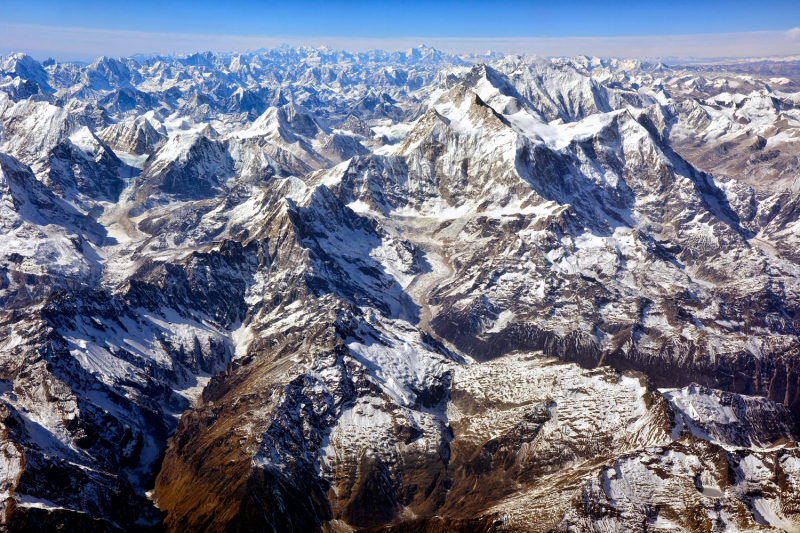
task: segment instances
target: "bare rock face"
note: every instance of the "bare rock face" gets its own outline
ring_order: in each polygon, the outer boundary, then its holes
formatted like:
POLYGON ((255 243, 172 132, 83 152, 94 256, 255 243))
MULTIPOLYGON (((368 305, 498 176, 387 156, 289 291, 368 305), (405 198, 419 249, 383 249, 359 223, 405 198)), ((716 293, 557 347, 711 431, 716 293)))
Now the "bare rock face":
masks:
POLYGON ((116 124, 108 127, 99 133, 99 137, 110 147, 115 150, 137 155, 148 154, 157 150, 166 140, 164 136, 156 130, 148 120, 136 121, 116 124))
POLYGON ((167 198, 175 197, 184 200, 211 198, 223 192, 227 180, 233 173, 233 161, 220 142, 212 140, 197 132, 185 132, 177 135, 165 144, 145 162, 142 172, 136 179, 137 200, 142 201, 159 196, 167 198))
POLYGON ((199 54, 98 60, 90 65, 41 63, 19 54, 0 58, 0 525, 6 531, 328 532, 800 531, 798 424, 800 414, 798 220, 795 149, 800 84, 785 64, 671 66, 634 60, 450 55, 425 47, 394 53, 283 47, 241 54, 199 54))
POLYGON ((374 133, 365 122, 354 115, 350 115, 341 126, 341 129, 347 130, 363 137, 370 138, 374 137, 374 133))

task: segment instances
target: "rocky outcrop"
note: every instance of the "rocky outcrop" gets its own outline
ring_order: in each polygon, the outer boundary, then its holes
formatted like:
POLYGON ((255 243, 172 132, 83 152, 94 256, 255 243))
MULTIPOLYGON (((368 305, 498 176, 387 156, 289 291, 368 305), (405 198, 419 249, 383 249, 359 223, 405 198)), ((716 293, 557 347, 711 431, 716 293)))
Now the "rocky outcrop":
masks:
POLYGON ((154 153, 166 140, 165 136, 158 132, 148 120, 130 122, 115 124, 101 131, 98 135, 108 146, 115 150, 138 155, 154 153))

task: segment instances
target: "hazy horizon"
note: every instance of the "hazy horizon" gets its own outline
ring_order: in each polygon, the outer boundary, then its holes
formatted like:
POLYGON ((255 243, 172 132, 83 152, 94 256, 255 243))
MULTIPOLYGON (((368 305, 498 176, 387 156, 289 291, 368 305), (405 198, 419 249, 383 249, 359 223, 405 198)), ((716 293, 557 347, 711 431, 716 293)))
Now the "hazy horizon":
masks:
POLYGON ((320 46, 352 52, 380 49, 394 51, 424 44, 453 54, 482 53, 490 49, 505 53, 522 53, 546 56, 585 55, 607 57, 678 57, 716 58, 800 55, 800 10, 790 1, 769 1, 760 3, 757 10, 748 2, 685 1, 645 4, 627 1, 600 3, 577 0, 554 3, 535 1, 488 2, 483 0, 428 2, 417 1, 359 2, 303 0, 290 4, 237 0, 223 4, 207 1, 174 0, 163 2, 145 1, 134 4, 108 3, 91 0, 33 0, 24 3, 8 2, 0 6, 0 53, 23 52, 40 59, 52 57, 59 61, 91 61, 101 56, 128 57, 136 54, 212 52, 221 53, 274 47, 282 44, 320 46))

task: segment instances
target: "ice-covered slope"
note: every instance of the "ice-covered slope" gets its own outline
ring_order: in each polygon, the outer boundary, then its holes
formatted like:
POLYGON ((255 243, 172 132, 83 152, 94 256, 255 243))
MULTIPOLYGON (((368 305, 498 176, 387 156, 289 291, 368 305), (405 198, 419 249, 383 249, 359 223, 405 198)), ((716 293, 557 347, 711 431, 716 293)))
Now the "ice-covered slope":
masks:
POLYGON ((31 169, 9 155, 0 154, 0 255, 3 282, 0 286, 0 298, 3 308, 17 307, 48 296, 55 291, 71 286, 90 286, 99 278, 101 266, 95 247, 99 247, 104 240, 105 230, 56 196, 43 184, 37 181, 31 169))
MULTIPOLYGON (((311 176, 312 181, 326 184, 355 209, 382 218, 411 217, 417 221, 409 228, 451 267, 453 273, 429 289, 429 303, 436 306, 430 320, 435 332, 475 358, 486 359, 513 349, 538 349, 587 364, 612 360, 623 368, 643 368, 661 385, 698 381, 729 387, 739 368, 764 360, 781 360, 796 337, 794 322, 784 320, 797 303, 790 297, 774 307, 759 299, 777 283, 789 294, 797 294, 797 284, 784 276, 796 266, 753 246, 725 192, 711 177, 694 169, 652 133, 647 117, 630 109, 597 114, 570 124, 549 124, 523 110, 501 116, 476 94, 457 85, 433 103, 400 145, 311 176), (759 312, 750 318, 747 339, 728 324, 749 297, 761 301, 759 312), (734 367, 728 372, 707 372, 721 362, 734 367)), ((761 391, 781 399, 784 388, 770 392, 773 372, 767 378, 737 385, 741 391, 761 391)), ((797 391, 792 371, 775 367, 783 387, 797 391)))

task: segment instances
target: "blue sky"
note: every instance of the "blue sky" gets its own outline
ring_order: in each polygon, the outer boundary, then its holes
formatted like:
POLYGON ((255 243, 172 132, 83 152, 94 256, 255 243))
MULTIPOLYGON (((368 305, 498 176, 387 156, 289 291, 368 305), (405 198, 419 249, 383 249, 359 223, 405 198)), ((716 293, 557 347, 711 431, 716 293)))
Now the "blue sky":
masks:
POLYGON ((658 55, 692 55, 701 56, 779 54, 800 53, 800 36, 790 30, 800 27, 800 1, 688 1, 678 0, 653 2, 564 0, 560 1, 424 1, 416 0, 376 2, 329 0, 324 2, 305 0, 290 2, 236 0, 227 2, 193 1, 162 1, 2 0, 0 4, 0 51, 21 50, 38 57, 45 53, 61 59, 87 59, 102 54, 127 55, 139 52, 184 52, 208 49, 219 51, 285 42, 292 44, 328 44, 337 48, 360 49, 375 45, 390 49, 423 42, 455 52, 480 51, 492 48, 535 53, 537 48, 556 53, 559 47, 572 54, 572 47, 587 48, 584 53, 603 55, 632 55, 630 47, 658 55), (751 34, 752 45, 740 38, 736 34, 751 34), (689 39, 663 39, 667 36, 693 36, 689 39))

